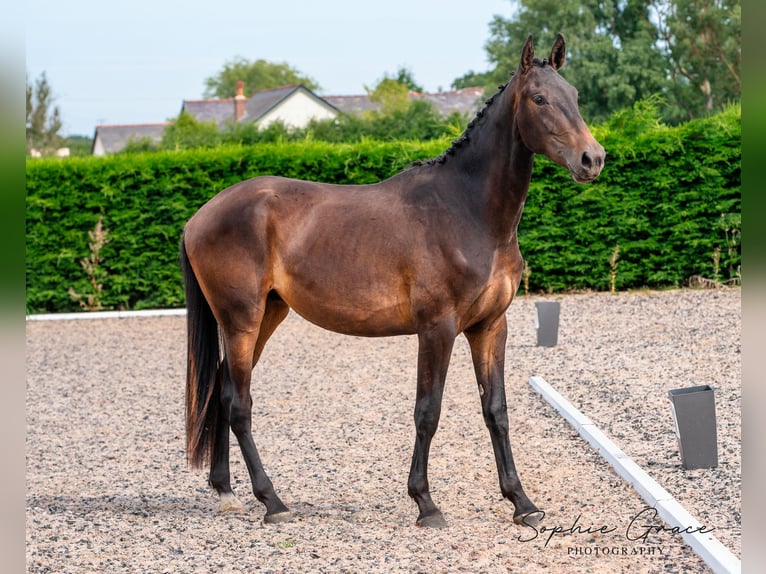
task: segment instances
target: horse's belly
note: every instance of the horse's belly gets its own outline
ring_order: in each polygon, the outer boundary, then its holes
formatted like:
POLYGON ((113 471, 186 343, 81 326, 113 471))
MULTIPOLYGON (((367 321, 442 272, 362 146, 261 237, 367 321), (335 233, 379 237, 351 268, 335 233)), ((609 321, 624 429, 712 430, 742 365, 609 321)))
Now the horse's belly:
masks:
POLYGON ((383 307, 373 301, 359 301, 351 302, 343 299, 333 300, 322 300, 312 297, 298 297, 283 297, 293 310, 305 319, 318 326, 328 330, 347 335, 374 337, 413 334, 414 330, 411 319, 403 315, 398 307, 390 308, 383 307))
POLYGON ((400 285, 381 281, 355 282, 349 277, 338 276, 337 278, 325 277, 321 280, 313 281, 296 277, 275 286, 275 290, 286 303, 305 319, 325 329, 344 334, 362 336, 388 336, 414 333, 414 329, 409 301, 400 285))

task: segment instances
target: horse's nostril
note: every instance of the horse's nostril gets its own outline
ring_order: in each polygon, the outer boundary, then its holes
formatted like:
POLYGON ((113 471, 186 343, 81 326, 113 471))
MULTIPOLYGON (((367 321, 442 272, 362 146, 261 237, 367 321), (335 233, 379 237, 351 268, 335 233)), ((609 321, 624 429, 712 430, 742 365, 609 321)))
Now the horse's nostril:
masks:
POLYGON ((584 152, 581 159, 582 165, 584 168, 589 169, 592 167, 592 162, 591 157, 588 152, 584 152))

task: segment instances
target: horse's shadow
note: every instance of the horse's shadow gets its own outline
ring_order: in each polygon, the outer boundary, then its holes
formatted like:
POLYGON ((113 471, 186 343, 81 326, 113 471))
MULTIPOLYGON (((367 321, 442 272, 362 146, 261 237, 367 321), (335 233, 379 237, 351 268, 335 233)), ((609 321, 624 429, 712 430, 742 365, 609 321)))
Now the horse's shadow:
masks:
POLYGON ((42 511, 54 515, 72 515, 82 516, 102 513, 119 515, 145 517, 181 514, 186 516, 195 515, 202 516, 211 514, 215 509, 215 502, 212 498, 208 501, 198 496, 189 497, 177 496, 142 494, 104 494, 99 496, 33 495, 27 497, 26 505, 27 511, 42 511))
MULTIPOLYGON (((245 504, 245 508, 239 513, 219 513, 217 509, 218 501, 212 496, 206 499, 198 494, 192 497, 142 494, 106 494, 99 496, 72 496, 34 495, 27 497, 26 507, 28 511, 44 512, 52 515, 83 516, 106 514, 146 518, 182 516, 186 519, 207 519, 219 517, 240 518, 244 520, 257 522, 262 520, 264 511, 261 505, 256 500, 245 504)), ((355 523, 377 521, 389 522, 397 513, 395 508, 383 508, 378 503, 365 507, 358 507, 340 503, 335 504, 329 503, 315 504, 310 502, 290 501, 290 507, 297 521, 323 521, 332 520, 355 523)), ((405 524, 409 516, 401 516, 405 524)))

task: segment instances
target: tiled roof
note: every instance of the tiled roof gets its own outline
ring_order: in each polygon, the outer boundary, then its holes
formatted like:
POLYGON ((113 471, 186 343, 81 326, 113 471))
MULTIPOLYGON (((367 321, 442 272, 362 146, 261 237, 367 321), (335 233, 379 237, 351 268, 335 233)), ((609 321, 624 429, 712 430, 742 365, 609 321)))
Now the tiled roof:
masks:
MULTIPOLYGON (((343 112, 357 114, 367 110, 378 109, 377 105, 371 102, 368 95, 336 96, 317 96, 301 84, 260 91, 247 99, 244 116, 238 121, 257 121, 298 90, 303 90, 311 96, 343 112)), ((154 141, 161 141, 164 129, 167 123, 124 125, 97 125, 93 148, 95 150, 97 139, 104 153, 114 153, 123 149, 129 141, 149 138, 154 141)), ((433 104, 439 112, 445 115, 455 112, 471 115, 478 110, 482 103, 483 88, 466 88, 458 90, 430 94, 411 92, 408 96, 414 100, 419 99, 433 104)), ((227 122, 235 119, 235 98, 223 99, 183 100, 182 111, 186 111, 200 121, 215 121, 219 128, 223 128, 227 122)))
POLYGON ((166 122, 165 123, 120 125, 102 125, 96 126, 95 132, 94 145, 99 141, 105 153, 114 153, 123 149, 131 140, 136 141, 146 138, 156 142, 161 141, 165 127, 170 124, 166 122))
POLYGON ((349 96, 323 96, 324 101, 325 100, 341 111, 350 114, 357 114, 367 110, 377 110, 379 106, 370 101, 369 96, 365 95, 351 95, 349 96))
MULTIPOLYGON (((238 121, 257 121, 287 98, 297 91, 302 90, 319 99, 309 90, 300 84, 296 84, 258 91, 246 100, 246 114, 238 121)), ((235 99, 230 97, 225 99, 189 100, 183 100, 182 111, 186 111, 200 121, 206 121, 215 120, 219 128, 224 127, 227 121, 235 120, 235 99)))
POLYGON ((254 93, 248 100, 246 107, 247 113, 246 117, 252 121, 260 118, 279 103, 301 87, 301 85, 290 85, 277 88, 264 90, 254 93))
POLYGON ((484 103, 482 99, 484 92, 484 88, 474 87, 445 92, 433 93, 415 93, 411 94, 411 98, 421 98, 435 106, 443 115, 448 115, 454 112, 465 113, 471 115, 480 109, 484 103))
MULTIPOLYGON (((409 97, 413 100, 419 100, 431 103, 441 114, 446 115, 456 112, 471 115, 483 105, 482 97, 484 92, 483 88, 471 87, 447 92, 429 93, 410 92, 409 97)), ((356 95, 352 96, 326 96, 322 98, 345 113, 357 114, 367 110, 376 110, 380 107, 369 100, 369 95, 356 95)))
POLYGON ((199 121, 203 122, 216 121, 218 128, 223 127, 227 120, 233 119, 235 115, 235 107, 234 98, 227 98, 223 99, 184 100, 182 104, 182 111, 185 111, 193 116, 199 121))

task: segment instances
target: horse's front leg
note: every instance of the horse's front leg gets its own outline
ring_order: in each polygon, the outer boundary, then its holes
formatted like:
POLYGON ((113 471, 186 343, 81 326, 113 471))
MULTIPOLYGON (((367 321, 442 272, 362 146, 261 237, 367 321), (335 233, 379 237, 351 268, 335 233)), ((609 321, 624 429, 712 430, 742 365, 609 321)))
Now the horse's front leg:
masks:
POLYGON ((514 504, 515 510, 513 520, 518 524, 527 516, 537 512, 537 508, 529 499, 523 489, 515 467, 509 436, 509 424, 504 383, 504 362, 507 333, 507 322, 504 314, 492 322, 477 326, 465 333, 470 346, 482 404, 483 416, 491 437, 498 473, 501 493, 514 504))
POLYGON ((408 493, 418 505, 419 513, 416 525, 437 528, 447 526, 442 514, 432 500, 429 489, 427 474, 428 459, 431 442, 439 422, 445 379, 456 334, 453 327, 441 325, 419 334, 419 345, 415 415, 416 438, 408 482, 408 493))

